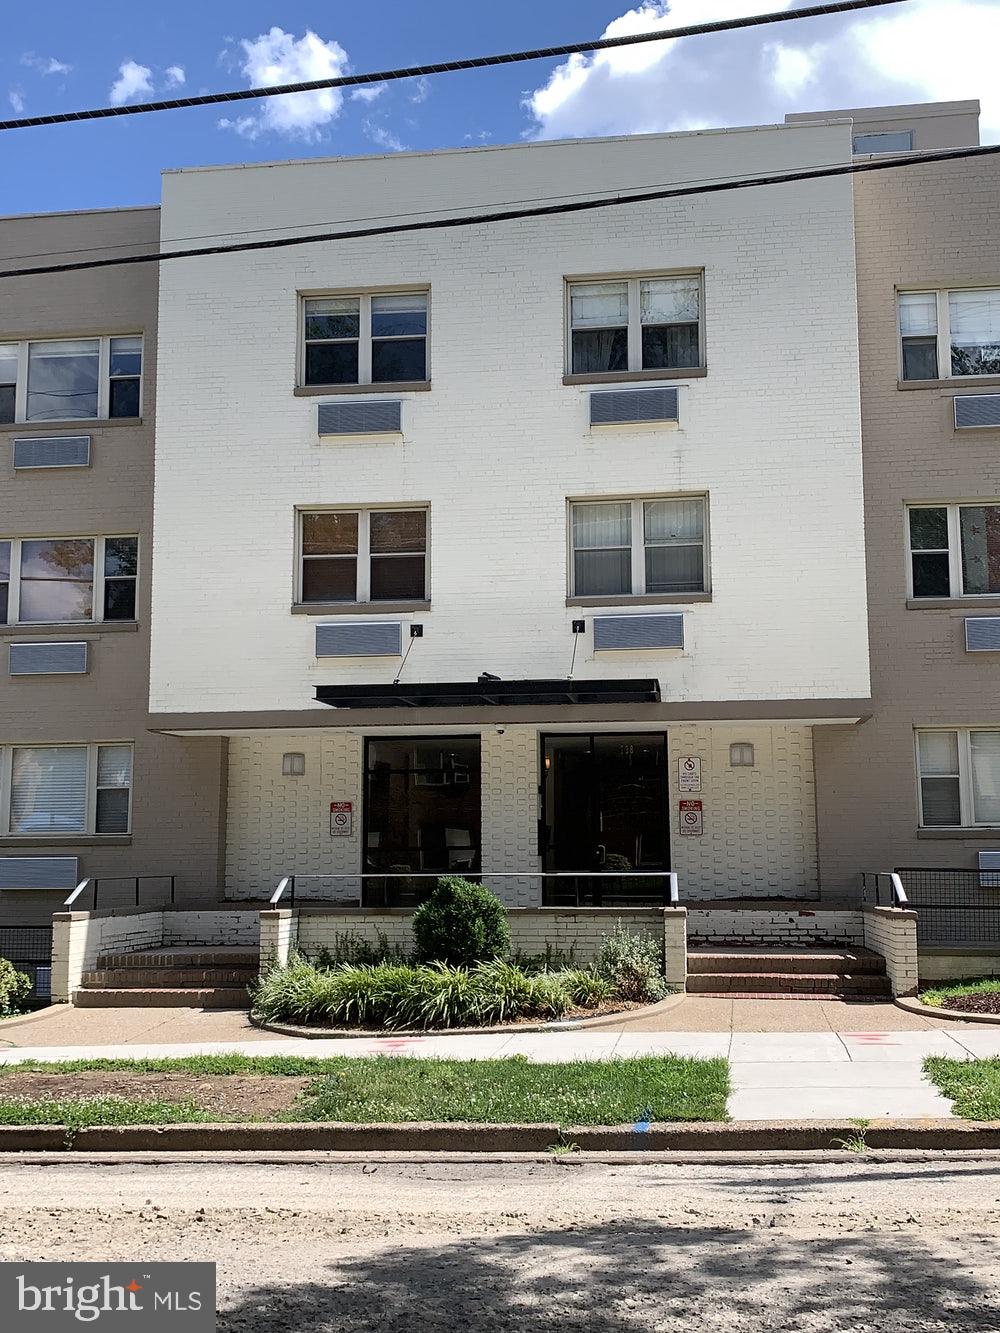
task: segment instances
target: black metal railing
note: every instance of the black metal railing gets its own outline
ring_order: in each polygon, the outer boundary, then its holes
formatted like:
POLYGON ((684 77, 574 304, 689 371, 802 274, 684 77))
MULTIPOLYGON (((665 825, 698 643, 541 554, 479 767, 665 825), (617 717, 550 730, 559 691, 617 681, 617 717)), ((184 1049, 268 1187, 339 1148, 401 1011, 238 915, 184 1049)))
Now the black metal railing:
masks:
POLYGON ((63 907, 78 910, 95 910, 99 908, 136 907, 145 906, 151 908, 174 905, 176 896, 176 877, 173 873, 164 875, 116 876, 91 877, 80 882, 65 901, 63 907))
POLYGON ((1000 946, 1000 872, 966 868, 898 867, 896 871, 905 889, 910 907, 917 912, 917 942, 928 946, 949 945, 1000 946))
POLYGON ((29 1002, 36 1008, 47 1002, 51 994, 51 974, 52 932, 51 927, 0 927, 0 956, 11 962, 17 970, 25 973, 32 978, 32 991, 29 1002))
MULTIPOLYGON (((462 876, 491 885, 512 880, 541 885, 541 905, 562 907, 653 908, 677 905, 679 901, 677 872, 542 872, 526 870, 499 872, 482 871, 462 876)), ((324 874, 289 874, 282 878, 270 898, 271 906, 294 906, 297 898, 347 907, 411 907, 419 904, 444 872, 365 872, 324 874)))

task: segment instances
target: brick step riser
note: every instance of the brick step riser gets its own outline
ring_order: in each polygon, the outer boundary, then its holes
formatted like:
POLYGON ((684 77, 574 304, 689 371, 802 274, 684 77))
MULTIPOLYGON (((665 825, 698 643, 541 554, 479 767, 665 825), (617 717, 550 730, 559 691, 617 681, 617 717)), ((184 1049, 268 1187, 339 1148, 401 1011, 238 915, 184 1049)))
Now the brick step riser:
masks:
POLYGON ((688 975, 687 992, 694 994, 723 994, 727 993, 779 995, 822 994, 835 996, 850 995, 891 995, 891 988, 887 977, 867 976, 820 975, 796 976, 781 974, 759 976, 740 974, 688 975))
POLYGON ((196 968, 237 969, 252 968, 255 972, 259 966, 259 952, 255 950, 221 953, 205 950, 166 953, 140 952, 118 953, 98 956, 97 970, 109 970, 117 968, 136 968, 145 967, 161 969, 192 967, 196 968))
POLYGON ((796 975, 817 974, 884 975, 884 964, 879 960, 844 958, 828 955, 819 958, 801 957, 778 957, 758 954, 752 957, 721 955, 717 957, 688 954, 688 974, 706 975, 745 974, 749 971, 756 972, 765 971, 769 974, 787 973, 796 975))
POLYGON ((74 993, 73 1004, 80 1008, 162 1008, 185 1007, 191 1008, 247 1010, 250 1002, 244 989, 220 987, 213 989, 198 988, 182 989, 151 988, 146 990, 110 989, 79 990, 74 993))
POLYGON ((255 969, 208 969, 186 968, 156 970, 151 968, 116 968, 83 973, 82 982, 84 988, 134 988, 143 989, 153 987, 184 988, 245 987, 257 979, 258 974, 255 969))

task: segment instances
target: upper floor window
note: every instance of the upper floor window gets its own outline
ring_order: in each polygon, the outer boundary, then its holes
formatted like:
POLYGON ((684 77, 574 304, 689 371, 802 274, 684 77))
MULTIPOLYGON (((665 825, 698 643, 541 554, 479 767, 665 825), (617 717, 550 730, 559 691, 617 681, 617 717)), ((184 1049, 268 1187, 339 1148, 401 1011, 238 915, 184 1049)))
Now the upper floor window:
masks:
POLYGON ((665 595, 707 592, 708 586, 706 547, 706 500, 705 496, 669 498, 644 498, 572 503, 570 509, 572 557, 571 595, 578 597, 596 596, 665 595))
POLYGON ((927 827, 1000 826, 1000 730, 950 729, 919 730, 916 734, 920 825, 927 827))
POLYGON ((942 598, 966 596, 1000 596, 1000 504, 951 504, 934 506, 911 506, 908 512, 910 591, 914 598, 942 598))
POLYGON ((13 539, 0 541, 0 623, 21 624, 103 621, 131 621, 135 619, 138 542, 137 536, 112 536, 104 537, 64 537, 44 539, 13 539))
POLYGON ((853 154, 858 155, 900 153, 913 151, 913 130, 902 131, 862 133, 856 134, 853 139, 853 154))
POLYGON ((4 754, 3 774, 5 831, 11 835, 128 834, 130 827, 133 751, 131 743, 24 746, 9 747, 4 754))
POLYGON ((902 379, 923 380, 981 375, 1000 375, 1000 288, 900 292, 898 298, 902 379))
POLYGON ((139 418, 141 408, 142 338, 138 336, 106 337, 0 343, 0 423, 20 423, 86 419, 139 418))
POLYGON ((703 364, 701 325, 701 275, 700 274, 575 282, 568 283, 570 336, 569 373, 582 375, 649 370, 680 370, 698 368, 703 364))
POLYGON ((302 603, 403 601, 427 599, 427 577, 426 564, 428 511, 424 509, 358 509, 302 512, 300 539, 301 552, 299 598, 302 603))
POLYGON ((427 382, 428 292, 414 292, 307 297, 303 299, 303 332, 302 383, 307 386, 427 382))

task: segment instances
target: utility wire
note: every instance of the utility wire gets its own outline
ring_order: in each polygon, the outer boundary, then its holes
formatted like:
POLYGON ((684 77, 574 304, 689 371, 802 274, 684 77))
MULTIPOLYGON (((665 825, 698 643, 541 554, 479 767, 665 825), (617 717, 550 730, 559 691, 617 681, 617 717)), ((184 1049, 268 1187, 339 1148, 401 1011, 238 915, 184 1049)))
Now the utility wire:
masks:
POLYGON ((836 3, 817 4, 791 11, 773 12, 746 17, 685 26, 678 28, 506 53, 324 79, 115 106, 109 106, 0 121, 0 131, 21 129, 260 99, 297 93, 359 86, 594 52, 686 37, 758 27, 783 22, 845 13, 910 2, 906 0, 840 0, 836 3))
POLYGON ((389 225, 245 242, 227 246, 209 246, 69 262, 57 265, 24 267, 0 272, 0 279, 79 271, 266 250, 373 237, 450 229, 538 217, 563 215, 646 202, 716 194, 731 191, 839 177, 947 161, 982 158, 1000 154, 1000 143, 982 146, 945 150, 775 174, 600 198, 389 225))

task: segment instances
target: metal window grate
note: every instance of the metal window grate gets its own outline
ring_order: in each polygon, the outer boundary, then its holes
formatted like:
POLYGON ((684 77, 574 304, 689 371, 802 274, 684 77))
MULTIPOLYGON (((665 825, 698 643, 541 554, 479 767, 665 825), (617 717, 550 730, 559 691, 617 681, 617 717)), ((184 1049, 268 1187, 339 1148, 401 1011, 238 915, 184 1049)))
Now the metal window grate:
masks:
POLYGON ((13 643, 9 645, 9 675, 14 676, 30 676, 56 674, 82 674, 88 671, 88 642, 33 642, 13 643))
POLYGON ((396 622, 341 623, 321 624, 316 626, 316 658, 400 656, 402 649, 401 623, 396 622))
POLYGON ((684 645, 684 619, 682 614, 654 614, 650 615, 631 615, 595 616, 593 624, 594 650, 682 649, 684 645))
POLYGON ((954 408, 955 428, 959 429, 1000 427, 1000 394, 961 394, 954 398, 954 408))
POLYGON ((674 388, 656 388, 650 389, 594 392, 590 394, 590 425, 613 425, 652 422, 676 422, 678 418, 678 390, 674 388))
POLYGON ((321 436, 401 433, 401 400, 378 400, 373 401, 337 403, 323 403, 318 405, 318 432, 321 436))
POLYGON ((971 652, 995 652, 1000 651, 1000 617, 974 617, 965 619, 966 651, 971 652))
POLYGON ((88 467, 91 461, 91 436, 30 436, 14 438, 13 443, 13 465, 16 470, 61 468, 68 467, 88 467))

